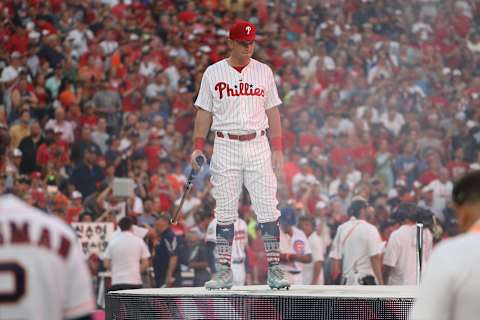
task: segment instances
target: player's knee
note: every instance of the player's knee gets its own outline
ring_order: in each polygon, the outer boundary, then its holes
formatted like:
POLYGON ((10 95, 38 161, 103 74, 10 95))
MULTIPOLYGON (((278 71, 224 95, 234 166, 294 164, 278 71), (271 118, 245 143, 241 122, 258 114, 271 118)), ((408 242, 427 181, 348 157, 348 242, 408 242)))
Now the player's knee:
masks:
POLYGON ((256 211, 258 224, 259 223, 264 223, 275 222, 279 219, 280 215, 280 213, 276 208, 272 208, 271 211, 256 211))
POLYGON ((236 216, 235 214, 229 215, 221 214, 217 212, 216 214, 217 224, 220 225, 229 225, 234 224, 236 220, 236 216))

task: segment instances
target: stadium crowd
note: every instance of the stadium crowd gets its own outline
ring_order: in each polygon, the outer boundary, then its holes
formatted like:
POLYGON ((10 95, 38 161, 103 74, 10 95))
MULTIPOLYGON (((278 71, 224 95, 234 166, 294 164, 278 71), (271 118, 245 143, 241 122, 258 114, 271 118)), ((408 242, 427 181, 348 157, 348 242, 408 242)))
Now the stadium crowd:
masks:
MULTIPOLYGON (((202 167, 182 208, 183 219, 179 225, 169 226, 160 216, 171 214, 178 202, 190 170, 189 161, 194 113, 193 103, 205 67, 228 56, 227 36, 229 26, 239 17, 258 25, 255 58, 272 66, 283 103, 281 107, 285 164, 278 191, 279 209, 295 213, 295 222, 301 217, 313 217, 316 232, 322 239, 326 256, 338 226, 349 219, 347 212, 353 199, 364 198, 369 204, 365 219, 378 228, 384 242, 395 227, 391 214, 401 202, 412 202, 433 212, 438 224, 433 233, 437 240, 455 233, 450 197, 453 181, 470 170, 480 168, 480 0, 335 0, 323 1, 239 0, 167 1, 131 0, 8 0, 0 2, 0 88, 1 94, 0 127, 9 131, 12 140, 7 159, 2 168, 6 189, 33 205, 68 222, 116 222, 125 216, 131 217, 137 226, 148 229, 146 240, 154 256, 159 246, 159 234, 169 228, 180 240, 180 248, 171 254, 180 256, 177 276, 192 266, 208 280, 207 258, 202 247, 215 207, 210 191, 208 164, 202 167), (114 197, 112 192, 114 177, 129 177, 135 181, 135 195, 127 200, 114 197)), ((247 266, 247 284, 265 282, 266 262, 254 216, 246 191, 241 200, 239 213, 248 225, 247 266)), ((211 155, 214 138, 210 134, 206 148, 207 155, 211 155)), ((92 272, 102 268, 96 259, 91 259, 92 272)))

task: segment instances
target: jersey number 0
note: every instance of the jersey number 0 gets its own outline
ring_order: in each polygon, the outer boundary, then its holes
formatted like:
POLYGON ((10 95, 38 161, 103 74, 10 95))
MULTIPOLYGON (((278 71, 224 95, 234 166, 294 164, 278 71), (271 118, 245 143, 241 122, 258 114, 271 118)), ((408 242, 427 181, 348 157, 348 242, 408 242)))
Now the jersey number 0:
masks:
POLYGON ((14 285, 12 291, 4 292, 0 291, 0 304, 5 303, 14 303, 21 299, 25 293, 26 274, 25 270, 22 266, 17 263, 13 262, 5 262, 0 264, 0 277, 5 274, 8 276, 13 276, 14 280, 14 285))

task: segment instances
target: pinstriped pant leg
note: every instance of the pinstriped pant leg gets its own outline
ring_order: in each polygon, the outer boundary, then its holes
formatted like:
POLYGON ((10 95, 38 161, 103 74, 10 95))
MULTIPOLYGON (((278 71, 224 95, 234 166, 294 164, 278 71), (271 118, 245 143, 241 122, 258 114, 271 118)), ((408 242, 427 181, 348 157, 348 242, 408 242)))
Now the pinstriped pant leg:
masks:
POLYGON ((210 168, 212 174, 211 181, 213 186, 212 191, 212 195, 216 202, 215 214, 218 225, 229 225, 235 222, 238 215, 238 204, 243 184, 242 160, 241 147, 241 142, 217 137, 215 140, 213 153, 210 168))
POLYGON ((246 187, 249 192, 252 201, 252 205, 257 217, 259 223, 271 222, 276 221, 281 214, 277 208, 278 202, 276 197, 277 189, 277 180, 272 168, 270 147, 266 136, 261 136, 251 141, 245 142, 243 146, 245 159, 244 176, 244 182, 246 187))

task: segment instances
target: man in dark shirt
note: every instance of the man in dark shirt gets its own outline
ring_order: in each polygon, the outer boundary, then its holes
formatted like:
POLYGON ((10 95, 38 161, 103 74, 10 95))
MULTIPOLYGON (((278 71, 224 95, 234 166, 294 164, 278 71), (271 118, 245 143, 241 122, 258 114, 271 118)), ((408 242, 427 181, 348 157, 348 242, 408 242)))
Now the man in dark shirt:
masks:
POLYGON ((93 147, 96 149, 96 154, 100 154, 101 150, 92 140, 91 134, 91 130, 88 126, 84 126, 81 130, 81 137, 73 144, 70 158, 72 162, 76 164, 82 161, 86 149, 93 147))
POLYGON ((95 192, 97 183, 103 181, 104 177, 104 174, 101 168, 96 164, 97 156, 97 148, 94 146, 90 146, 85 150, 84 161, 77 165, 74 170, 70 178, 70 183, 74 185, 78 191, 80 191, 83 196, 86 197, 95 192))
POLYGON ((205 282, 211 279, 211 275, 209 271, 209 265, 207 255, 207 245, 204 239, 200 238, 196 232, 189 232, 186 236, 189 249, 189 267, 193 269, 194 273, 193 286, 196 287, 204 286, 205 282))
POLYGON ((169 225, 169 219, 168 215, 160 215, 155 224, 155 228, 159 239, 154 249, 155 251, 153 262, 155 277, 157 287, 179 287, 181 282, 180 260, 179 262, 180 250, 179 241, 178 237, 174 234, 169 225))
POLYGON ((20 167, 20 174, 30 174, 34 171, 38 171, 40 169, 36 162, 36 158, 38 149, 41 144, 45 142, 41 134, 41 129, 40 125, 37 121, 33 121, 30 128, 31 134, 28 136, 22 139, 18 147, 22 152, 22 157, 20 167))

